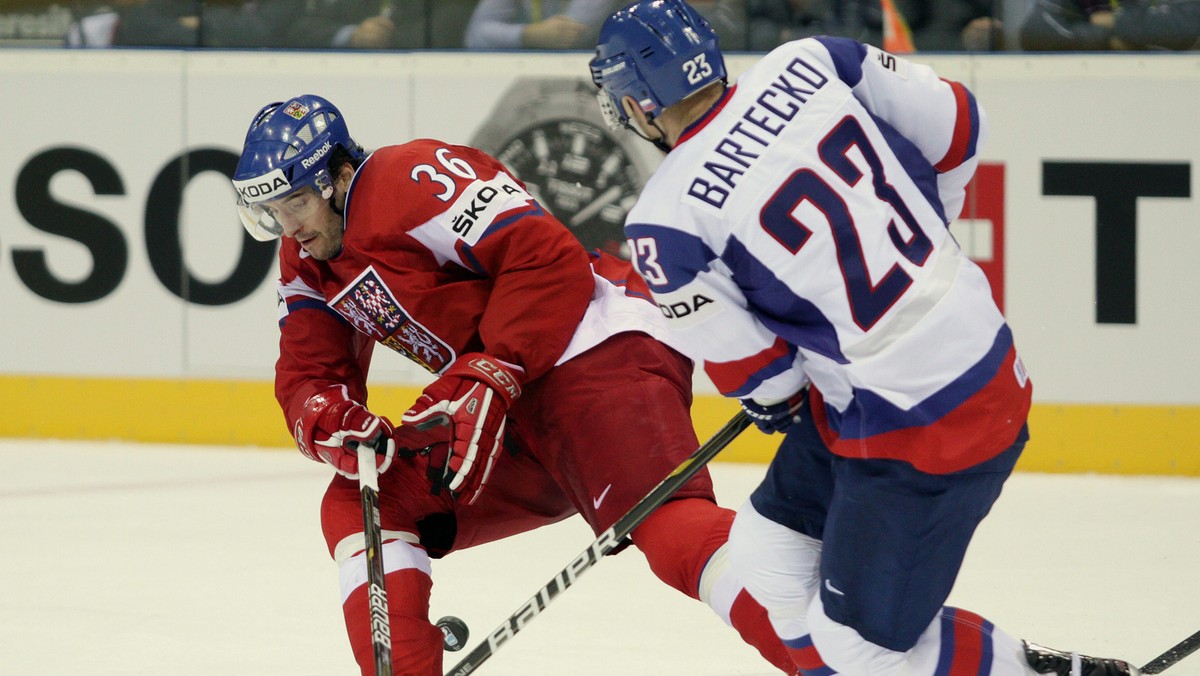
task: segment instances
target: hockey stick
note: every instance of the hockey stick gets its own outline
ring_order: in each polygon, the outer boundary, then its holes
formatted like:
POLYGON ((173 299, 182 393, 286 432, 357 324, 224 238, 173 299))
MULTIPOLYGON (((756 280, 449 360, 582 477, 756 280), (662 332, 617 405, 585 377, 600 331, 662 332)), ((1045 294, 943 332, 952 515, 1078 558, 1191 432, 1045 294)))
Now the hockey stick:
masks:
POLYGON ((645 497, 620 518, 504 622, 448 672, 448 676, 466 676, 474 671, 536 616, 542 612, 551 601, 576 582, 579 576, 596 564, 600 558, 614 549, 656 509, 697 473, 752 422, 744 411, 740 410, 736 415, 677 467, 645 497))
POLYGON ((1200 648, 1200 631, 1196 632, 1149 662, 1141 668, 1141 673, 1151 675, 1161 673, 1200 648))
POLYGON ((362 505, 368 577, 368 592, 375 670, 377 676, 391 676, 392 671, 390 626, 382 554, 382 537, 378 489, 378 478, 375 447, 369 443, 357 444, 358 473, 362 505))

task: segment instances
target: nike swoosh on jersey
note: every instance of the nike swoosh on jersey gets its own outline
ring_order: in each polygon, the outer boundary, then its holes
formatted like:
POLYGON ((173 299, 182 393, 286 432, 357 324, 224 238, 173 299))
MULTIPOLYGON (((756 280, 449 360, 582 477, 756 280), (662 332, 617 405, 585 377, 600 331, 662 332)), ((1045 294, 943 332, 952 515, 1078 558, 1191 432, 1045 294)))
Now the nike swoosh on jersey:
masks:
POLYGON ((608 493, 611 488, 612 484, 608 484, 599 496, 600 497, 593 498, 594 509, 598 509, 606 497, 608 493))

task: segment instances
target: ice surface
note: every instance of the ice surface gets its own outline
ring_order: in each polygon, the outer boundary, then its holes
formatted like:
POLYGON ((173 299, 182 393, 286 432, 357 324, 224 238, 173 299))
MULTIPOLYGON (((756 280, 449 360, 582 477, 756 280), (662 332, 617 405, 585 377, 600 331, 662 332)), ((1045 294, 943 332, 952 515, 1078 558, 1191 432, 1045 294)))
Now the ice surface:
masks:
MULTIPOLYGON (((17 440, 0 440, 0 676, 156 674, 211 676, 331 675, 357 673, 345 639, 335 574, 318 527, 318 505, 330 470, 285 450, 17 440)), ((1011 633, 1055 647, 1147 661, 1200 628, 1200 479, 1017 474, 978 533, 950 602, 982 614, 1011 633)), ((653 579, 640 553, 630 550, 593 568, 478 671, 484 676, 590 675, 597 674, 729 676, 771 674, 773 670, 704 607, 653 579)), ((592 542, 593 535, 578 518, 519 537, 453 555, 434 564, 433 616, 458 615, 472 628, 471 648, 592 542)), ((736 508, 759 480, 763 466, 716 463, 713 473, 721 503, 736 508)), ((1200 654, 1167 672, 1171 676, 1200 675, 1200 654)), ((465 654, 447 654, 447 668, 465 654)))

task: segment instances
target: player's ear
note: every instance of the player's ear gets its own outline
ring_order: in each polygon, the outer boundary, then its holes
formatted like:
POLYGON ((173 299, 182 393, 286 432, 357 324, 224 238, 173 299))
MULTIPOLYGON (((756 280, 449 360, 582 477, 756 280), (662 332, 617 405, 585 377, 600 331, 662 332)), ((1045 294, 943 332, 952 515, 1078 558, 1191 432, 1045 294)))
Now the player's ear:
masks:
POLYGON ((355 169, 349 162, 341 162, 336 164, 336 167, 331 167, 332 173, 331 181, 333 189, 330 197, 334 210, 340 214, 344 208, 346 198, 355 169))
POLYGON ((334 182, 337 191, 344 194, 348 189, 355 171, 354 167, 348 162, 341 162, 335 171, 334 182))
POLYGON ((644 136, 652 140, 657 139, 661 137, 661 132, 656 126, 651 124, 638 104, 632 96, 624 96, 621 101, 625 114, 644 136))

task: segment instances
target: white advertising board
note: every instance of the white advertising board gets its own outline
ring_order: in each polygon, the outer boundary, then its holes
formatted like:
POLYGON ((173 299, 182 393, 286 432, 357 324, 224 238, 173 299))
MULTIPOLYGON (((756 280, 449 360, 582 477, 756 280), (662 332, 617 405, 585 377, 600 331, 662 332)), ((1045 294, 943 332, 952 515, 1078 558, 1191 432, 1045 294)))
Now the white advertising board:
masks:
MULTIPOLYGON (((364 54, 225 52, 8 50, 0 61, 0 91, 4 91, 3 153, 0 157, 0 370, 2 374, 269 380, 276 350, 274 263, 269 247, 242 238, 228 181, 244 131, 260 105, 306 91, 327 96, 346 113, 352 133, 368 148, 424 136, 483 146, 525 172, 543 172, 531 183, 560 183, 558 197, 586 204, 585 184, 557 176, 515 139, 530 127, 574 116, 578 125, 599 121, 590 105, 586 54, 364 54)), ((1001 227, 985 218, 953 226, 961 238, 980 232, 984 241, 969 248, 998 259, 1004 306, 1034 381, 1037 401, 1192 405, 1200 403, 1200 265, 1200 219, 1194 167, 1200 160, 1200 132, 1193 119, 1200 102, 1200 55, 978 56, 914 57, 969 85, 987 112, 991 133, 980 157, 1001 168, 1001 227)), ((597 137, 591 142, 619 148, 638 175, 650 170, 657 158, 646 143, 597 137)), ((385 382, 420 383, 428 376, 391 355, 375 369, 385 382)), ((735 56, 729 70, 735 75, 752 57, 735 56)))

